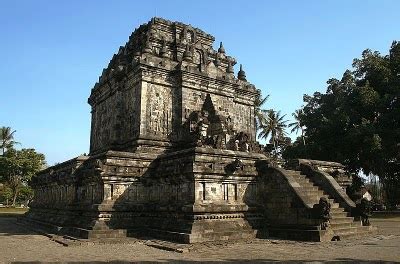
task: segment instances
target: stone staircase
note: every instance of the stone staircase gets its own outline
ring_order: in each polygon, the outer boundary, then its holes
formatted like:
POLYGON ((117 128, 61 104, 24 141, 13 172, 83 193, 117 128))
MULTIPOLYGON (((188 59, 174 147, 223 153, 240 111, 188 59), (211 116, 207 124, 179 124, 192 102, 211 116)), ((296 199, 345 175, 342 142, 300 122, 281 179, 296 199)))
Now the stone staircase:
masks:
POLYGON ((351 216, 350 212, 345 211, 345 209, 316 184, 310 179, 299 171, 295 170, 286 170, 287 174, 291 176, 298 182, 307 198, 307 203, 316 204, 319 202, 320 197, 324 197, 327 198, 331 205, 331 212, 330 227, 334 233, 336 239, 359 237, 364 235, 373 233, 377 229, 370 226, 362 226, 361 221, 357 221, 351 216))

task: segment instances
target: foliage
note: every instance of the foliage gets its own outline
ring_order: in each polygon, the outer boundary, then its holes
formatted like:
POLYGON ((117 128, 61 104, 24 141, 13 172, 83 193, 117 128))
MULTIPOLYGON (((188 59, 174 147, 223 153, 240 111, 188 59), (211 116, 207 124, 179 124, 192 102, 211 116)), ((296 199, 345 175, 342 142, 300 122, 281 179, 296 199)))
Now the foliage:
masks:
POLYGON ((262 97, 261 91, 259 89, 256 97, 255 100, 255 118, 256 130, 258 131, 266 121, 265 116, 264 112, 263 114, 262 106, 265 104, 269 97, 269 95, 262 97))
POLYGON ((258 136, 259 138, 266 139, 269 137, 269 141, 273 148, 273 153, 276 157, 280 153, 280 149, 290 144, 290 138, 288 138, 285 130, 287 121, 288 120, 284 120, 285 115, 281 115, 280 111, 276 111, 272 109, 268 110, 261 110, 265 115, 265 122, 261 126, 261 130, 258 136))
POLYGON ((12 129, 9 127, 4 127, 4 126, 0 128, 0 148, 2 151, 2 155, 4 155, 4 154, 7 149, 11 148, 16 144, 18 144, 18 142, 14 141, 14 134, 16 131, 14 130, 13 132, 12 129))
POLYGON ((284 155, 287 158, 304 157, 325 160, 337 161, 347 165, 349 170, 356 173, 362 170, 367 174, 372 173, 379 176, 380 180, 383 184, 390 203, 394 204, 400 200, 400 42, 394 41, 390 49, 389 54, 385 56, 367 49, 362 53, 362 57, 353 61, 354 70, 345 72, 340 80, 336 79, 329 79, 326 93, 317 92, 310 96, 305 94, 304 98, 305 106, 300 110, 299 121, 305 128, 304 135, 307 145, 301 144, 299 138, 292 146, 288 147, 284 155))
POLYGON ((258 137, 267 140, 269 137, 269 143, 271 144, 266 144, 264 151, 268 153, 272 153, 275 157, 280 156, 281 152, 289 145, 291 144, 291 141, 287 134, 285 130, 287 121, 283 120, 285 115, 281 116, 280 111, 276 111, 272 109, 266 110, 261 108, 266 102, 269 98, 269 95, 263 97, 259 89, 257 95, 255 99, 255 119, 256 129, 258 133, 258 137))
POLYGON ((12 200, 12 205, 14 206, 19 193, 22 188, 27 185, 28 181, 39 171, 44 168, 45 162, 45 158, 43 154, 37 152, 33 149, 26 149, 16 150, 12 148, 6 151, 3 156, 0 157, 0 181, 4 182, 11 190, 13 195, 12 200))
POLYGON ((10 189, 7 185, 3 185, 2 189, 1 187, 0 190, 0 202, 5 204, 8 205, 10 200, 13 198, 13 194, 11 188, 10 189))
POLYGON ((304 138, 305 127, 302 122, 301 120, 301 116, 303 113, 304 112, 300 109, 294 111, 296 112, 291 115, 293 116, 295 120, 296 121, 289 124, 288 127, 291 127, 291 133, 296 133, 297 135, 300 129, 301 135, 301 140, 303 141, 303 145, 305 145, 305 136, 304 138))
POLYGON ((22 186, 18 194, 17 199, 18 202, 26 204, 27 203, 33 199, 34 193, 33 189, 31 187, 27 186, 22 186))

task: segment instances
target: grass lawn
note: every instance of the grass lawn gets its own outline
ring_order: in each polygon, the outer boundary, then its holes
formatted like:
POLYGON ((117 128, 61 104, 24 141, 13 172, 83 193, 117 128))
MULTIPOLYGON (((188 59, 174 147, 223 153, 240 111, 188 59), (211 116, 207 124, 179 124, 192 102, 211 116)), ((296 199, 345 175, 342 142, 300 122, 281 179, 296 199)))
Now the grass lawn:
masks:
POLYGON ((16 216, 21 215, 28 211, 28 209, 26 208, 0 208, 0 217, 11 216, 16 216))

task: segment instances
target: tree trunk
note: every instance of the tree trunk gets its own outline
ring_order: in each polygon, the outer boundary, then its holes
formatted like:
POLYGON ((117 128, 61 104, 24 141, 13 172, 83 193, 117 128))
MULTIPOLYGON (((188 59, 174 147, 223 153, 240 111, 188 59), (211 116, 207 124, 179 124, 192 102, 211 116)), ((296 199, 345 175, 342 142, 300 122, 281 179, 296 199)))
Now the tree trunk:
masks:
POLYGON ((276 142, 277 141, 273 140, 274 154, 275 158, 277 155, 277 151, 276 142))
POLYGON ((17 195, 18 195, 18 190, 16 190, 18 189, 14 190, 13 195, 12 207, 15 207, 17 195))
POLYGON ((303 142, 304 147, 306 145, 305 141, 304 132, 302 128, 301 131, 301 135, 303 142))
POLYGON ((19 191, 21 184, 19 176, 14 175, 10 177, 8 181, 10 189, 11 189, 13 197, 12 200, 12 206, 15 206, 16 201, 19 191))

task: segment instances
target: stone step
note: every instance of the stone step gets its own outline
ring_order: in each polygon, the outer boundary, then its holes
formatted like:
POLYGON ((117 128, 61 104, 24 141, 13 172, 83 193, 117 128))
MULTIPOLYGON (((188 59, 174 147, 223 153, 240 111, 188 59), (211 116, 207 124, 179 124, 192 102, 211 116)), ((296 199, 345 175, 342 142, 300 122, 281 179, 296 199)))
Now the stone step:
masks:
POLYGON ((88 238, 90 239, 107 238, 125 238, 127 235, 127 231, 122 229, 118 229, 114 230, 90 230, 88 234, 88 238))
POLYGON ((287 171, 287 174, 293 177, 302 178, 308 179, 306 175, 299 173, 301 172, 295 171, 287 171))
MULTIPOLYGON (((325 195, 321 195, 313 193, 314 194, 309 193, 305 193, 305 195, 311 203, 316 204, 318 204, 321 197, 326 197, 325 195)), ((331 209, 336 208, 340 208, 340 204, 335 202, 335 200, 333 199, 328 198, 329 199, 328 200, 331 205, 331 209)))
POLYGON ((300 171, 287 169, 286 172, 289 174, 300 174, 300 171))
POLYGON ((333 204, 334 200, 331 200, 328 195, 327 195, 322 191, 314 191, 313 196, 316 196, 316 199, 319 201, 320 198, 323 197, 327 198, 331 204, 332 202, 333 204))
POLYGON ((88 231, 92 234, 108 234, 112 233, 117 234, 122 234, 120 235, 126 234, 126 230, 124 229, 109 229, 105 230, 90 230, 88 231))
POLYGON ((352 227, 352 222, 342 223, 332 223, 332 220, 330 223, 330 227, 334 230, 341 230, 339 229, 354 227, 353 225, 352 227))
POLYGON ((311 186, 315 186, 313 182, 308 179, 304 178, 294 177, 297 182, 303 186, 304 185, 311 186))
POLYGON ((338 208, 333 208, 332 207, 331 212, 344 212, 344 208, 340 207, 338 208))
POLYGON ((307 200, 314 204, 318 203, 320 198, 323 197, 327 198, 331 205, 331 212, 332 220, 338 219, 336 223, 351 223, 354 219, 351 217, 349 217, 349 213, 344 211, 344 208, 340 207, 340 204, 335 202, 335 200, 333 199, 326 193, 317 185, 310 179, 306 175, 302 175, 300 171, 291 170, 287 170, 288 174, 295 178, 295 180, 299 183, 302 188, 301 192, 307 196, 307 200))
POLYGON ((292 172, 287 172, 287 175, 289 175, 297 179, 298 178, 302 178, 306 179, 305 175, 302 175, 298 173, 292 172))
POLYGON ((289 173, 289 175, 296 178, 297 179, 302 179, 309 180, 309 178, 306 178, 308 177, 302 174, 296 173, 289 173))
POLYGON ((315 186, 301 186, 301 190, 307 192, 314 192, 321 193, 321 195, 324 195, 323 191, 317 187, 315 186))
POLYGON ((305 175, 304 175, 297 171, 289 171, 289 173, 288 174, 294 177, 299 184, 303 187, 308 190, 316 190, 320 191, 319 194, 324 194, 328 199, 328 195, 324 193, 324 191, 316 184, 305 175))
POLYGON ((340 207, 339 203, 332 203, 331 205, 331 209, 334 208, 340 208, 340 207))
POLYGON ((319 191, 323 192, 323 191, 319 186, 313 185, 306 185, 299 183, 302 188, 306 188, 308 190, 319 191))
POLYGON ((358 227, 357 226, 356 224, 355 226, 353 221, 351 221, 340 223, 332 221, 332 218, 330 221, 330 225, 333 230, 340 230, 344 228, 358 227))
POLYGON ((332 211, 332 209, 336 209, 334 208, 332 208, 330 214, 331 214, 332 218, 340 218, 349 217, 350 214, 348 212, 342 211, 344 212, 332 211))
POLYGON ((353 218, 351 217, 332 217, 331 221, 330 219, 331 224, 340 224, 345 223, 350 224, 354 223, 353 218))
POLYGON ((309 191, 307 190, 301 189, 300 192, 308 196, 313 197, 317 197, 318 202, 319 200, 319 198, 325 195, 324 194, 322 191, 315 190, 311 190, 309 191))
POLYGON ((358 228, 356 227, 348 226, 346 227, 332 228, 335 234, 338 235, 353 234, 357 232, 358 230, 358 228))
POLYGON ((322 190, 319 186, 314 184, 311 182, 306 182, 302 180, 298 180, 297 182, 301 187, 310 188, 314 188, 320 190, 322 190))
POLYGON ((330 198, 326 195, 323 196, 328 199, 328 201, 332 204, 338 204, 339 206, 339 203, 336 203, 336 201, 334 199, 330 198))

